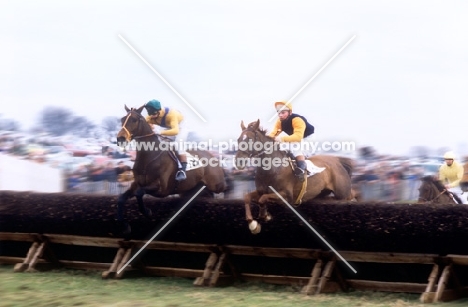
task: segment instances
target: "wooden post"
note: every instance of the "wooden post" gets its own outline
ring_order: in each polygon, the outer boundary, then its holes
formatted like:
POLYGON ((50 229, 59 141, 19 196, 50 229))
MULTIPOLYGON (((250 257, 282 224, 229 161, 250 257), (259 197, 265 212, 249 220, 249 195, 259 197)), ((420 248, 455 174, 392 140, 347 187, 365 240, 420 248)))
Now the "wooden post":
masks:
POLYGON ((327 262, 324 269, 321 277, 317 286, 315 294, 320 294, 323 289, 330 278, 335 267, 336 261, 335 257, 332 258, 332 259, 327 262))
POLYGON ((437 288, 437 289, 434 300, 435 303, 440 302, 442 298, 442 296, 448 283, 449 277, 450 277, 450 273, 452 266, 452 264, 449 264, 445 266, 438 283, 437 288))
POLYGON ((433 296, 434 292, 434 287, 436 283, 437 279, 439 275, 439 266, 438 264, 434 264, 434 265, 428 279, 428 283, 425 292, 421 294, 420 301, 423 303, 428 303, 433 302, 434 298, 433 296))
POLYGON ((339 286, 342 291, 346 291, 346 293, 349 289, 349 285, 341 273, 340 270, 339 271, 335 265, 335 269, 333 271, 333 275, 339 286))
POLYGON ((117 252, 112 264, 108 271, 106 271, 102 272, 101 277, 104 279, 106 279, 113 276, 110 275, 115 275, 116 271, 117 273, 117 268, 119 265, 125 253, 125 249, 121 247, 120 247, 117 252))
POLYGON ((29 266, 29 264, 34 255, 35 255, 38 248, 40 244, 39 242, 33 242, 33 243, 29 249, 26 257, 23 261, 22 263, 19 263, 14 266, 14 272, 22 272, 26 270, 29 266))
POLYGON ((231 272, 232 277, 234 280, 238 280, 240 279, 240 275, 236 267, 232 262, 229 256, 230 253, 228 249, 223 246, 218 246, 219 249, 222 253, 226 254, 225 261, 227 264, 231 272))
POLYGON ((25 270, 28 272, 33 272, 37 270, 35 270, 35 266, 36 264, 38 259, 42 257, 44 249, 46 244, 45 242, 41 242, 35 252, 30 262, 29 261, 28 268, 25 270))
POLYGON ((215 266, 218 259, 218 255, 215 252, 211 252, 209 257, 206 263, 205 268, 203 274, 203 276, 201 277, 196 278, 193 284, 197 286, 205 286, 209 284, 209 280, 211 277, 212 271, 215 266))
POLYGON ((115 278, 122 278, 124 273, 125 269, 119 273, 118 272, 129 260, 131 257, 132 252, 132 248, 130 247, 131 248, 127 248, 118 266, 117 272, 115 276, 115 278))
POLYGON ((316 292, 317 284, 318 280, 321 275, 322 267, 323 262, 322 259, 318 259, 314 266, 314 267, 311 273, 311 277, 309 280, 307 285, 303 287, 302 292, 301 290, 302 293, 308 295, 317 293, 316 292))
POLYGON ((227 257, 227 255, 226 253, 222 253, 219 257, 217 263, 209 281, 209 286, 213 287, 214 286, 215 286, 217 282, 220 275, 220 272, 224 265, 227 257))

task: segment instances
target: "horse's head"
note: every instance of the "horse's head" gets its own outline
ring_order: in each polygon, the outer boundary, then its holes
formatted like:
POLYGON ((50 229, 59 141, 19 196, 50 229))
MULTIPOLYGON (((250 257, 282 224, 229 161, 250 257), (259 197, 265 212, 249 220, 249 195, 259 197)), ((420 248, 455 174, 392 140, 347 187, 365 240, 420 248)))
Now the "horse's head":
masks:
POLYGON ((421 184, 419 188, 419 195, 418 202, 424 202, 431 201, 436 197, 439 192, 439 191, 436 186, 436 180, 431 176, 426 176, 422 178, 421 179, 421 184))
POLYGON ((441 181, 436 178, 432 176, 426 176, 421 179, 422 183, 419 189, 419 195, 418 202, 426 202, 444 204, 453 203, 458 204, 462 203, 458 196, 448 191, 447 190, 441 181))
POLYGON ((149 125, 141 114, 144 107, 144 105, 137 109, 131 108, 130 110, 125 104, 125 108, 127 115, 121 118, 122 127, 117 136, 117 143, 120 144, 126 141, 129 142, 133 139, 139 136, 143 136, 151 134, 155 134, 154 133, 149 125))
POLYGON ((235 158, 235 166, 239 169, 244 169, 246 165, 245 161, 251 157, 260 155, 266 151, 273 147, 274 140, 266 135, 266 130, 260 129, 260 119, 245 126, 243 121, 241 121, 241 127, 242 131, 237 141, 238 143, 238 149, 235 158), (271 144, 266 144, 269 142, 271 144))

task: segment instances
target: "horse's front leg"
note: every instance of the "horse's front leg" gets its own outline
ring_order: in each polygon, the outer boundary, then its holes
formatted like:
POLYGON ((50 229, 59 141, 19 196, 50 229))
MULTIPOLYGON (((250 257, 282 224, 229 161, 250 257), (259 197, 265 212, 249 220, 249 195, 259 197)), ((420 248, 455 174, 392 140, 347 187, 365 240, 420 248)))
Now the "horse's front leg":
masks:
POLYGON ((119 224, 120 230, 125 236, 130 234, 131 232, 131 228, 129 224, 126 219, 126 214, 125 205, 128 199, 134 196, 137 186, 135 182, 133 182, 128 190, 127 190, 118 197, 117 204, 117 223, 119 224))
POLYGON ((144 204, 143 199, 144 194, 145 196, 145 190, 142 188, 138 188, 135 193, 135 194, 137 201, 139 210, 146 218, 151 219, 152 217, 152 213, 151 209, 147 208, 144 204))
POLYGON ((261 227, 259 223, 255 220, 253 218, 251 211, 251 206, 252 202, 257 200, 259 197, 259 195, 257 191, 253 191, 253 192, 245 194, 244 198, 246 219, 248 223, 250 231, 254 234, 258 234, 261 230, 261 227))
POLYGON ((271 214, 268 212, 267 207, 267 203, 262 203, 264 204, 259 203, 259 212, 258 219, 264 220, 266 222, 270 221, 272 218, 271 214))
POLYGON ((266 206, 266 204, 271 203, 279 203, 283 204, 285 202, 282 200, 286 200, 289 204, 292 202, 292 193, 291 193, 287 191, 280 191, 278 193, 283 199, 280 198, 276 193, 272 193, 264 194, 260 197, 258 201, 260 206, 266 206))

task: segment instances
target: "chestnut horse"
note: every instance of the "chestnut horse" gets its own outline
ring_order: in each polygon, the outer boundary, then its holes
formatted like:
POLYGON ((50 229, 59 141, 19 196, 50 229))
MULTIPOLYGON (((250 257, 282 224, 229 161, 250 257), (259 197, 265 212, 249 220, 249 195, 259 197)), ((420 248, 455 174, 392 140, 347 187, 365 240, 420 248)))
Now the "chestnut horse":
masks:
POLYGON ((245 161, 256 160, 256 169, 255 180, 256 190, 244 196, 246 218, 251 232, 255 234, 261 232, 261 225, 252 217, 251 208, 251 203, 257 203, 260 209, 258 218, 267 221, 272 218, 267 209, 267 203, 284 203, 270 187, 274 188, 287 202, 297 205, 304 201, 310 200, 320 196, 325 196, 333 193, 336 200, 354 200, 354 194, 351 187, 352 160, 348 158, 323 155, 318 155, 307 158, 317 167, 324 168, 321 172, 312 175, 302 182, 293 174, 292 161, 287 151, 276 148, 270 150, 275 141, 270 137, 259 126, 259 120, 245 127, 242 120, 241 124, 242 132, 238 140, 238 150, 235 157, 235 166, 240 169, 245 168, 245 161))
POLYGON ((455 194, 447 190, 441 181, 437 179, 432 176, 426 176, 421 179, 422 183, 419 189, 419 195, 418 202, 430 203, 435 204, 462 204, 461 199, 455 194))
POLYGON ((143 204, 143 195, 147 194, 157 197, 165 197, 174 194, 178 194, 182 196, 187 196, 204 186, 212 193, 220 193, 227 190, 227 185, 225 173, 217 158, 207 151, 199 150, 188 150, 187 152, 201 161, 210 161, 204 165, 200 163, 200 167, 191 169, 188 167, 186 172, 187 178, 179 183, 174 179, 178 168, 178 162, 175 154, 166 146, 161 146, 160 136, 156 135, 141 113, 144 107, 128 109, 125 105, 126 115, 121 119, 122 127, 117 136, 118 144, 135 140, 136 156, 133 168, 134 180, 129 189, 118 197, 118 211, 117 218, 126 233, 130 233, 130 227, 125 219, 124 205, 129 198, 136 196, 140 212, 150 219, 152 212, 143 204))

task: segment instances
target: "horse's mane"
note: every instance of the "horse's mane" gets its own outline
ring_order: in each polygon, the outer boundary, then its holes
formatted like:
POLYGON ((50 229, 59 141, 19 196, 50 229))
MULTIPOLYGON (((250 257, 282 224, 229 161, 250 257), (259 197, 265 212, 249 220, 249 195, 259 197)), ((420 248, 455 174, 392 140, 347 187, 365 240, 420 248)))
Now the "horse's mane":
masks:
MULTIPOLYGON (((275 139, 267 134, 268 131, 262 127, 258 127, 257 130, 259 132, 263 135, 271 140, 273 140, 275 139)), ((251 122, 253 123, 248 124, 247 128, 252 128, 256 122, 251 122)))
POLYGON ((439 191, 443 191, 445 188, 445 187, 441 181, 435 178, 431 175, 429 175, 422 177, 421 180, 428 183, 433 183, 439 191))
MULTIPOLYGON (((428 183, 432 183, 435 185, 439 192, 441 192, 445 190, 445 187, 441 181, 437 179, 430 175, 426 176, 424 176, 421 180, 428 183)), ((459 204, 462 204, 462 202, 458 195, 449 192, 459 204)))

